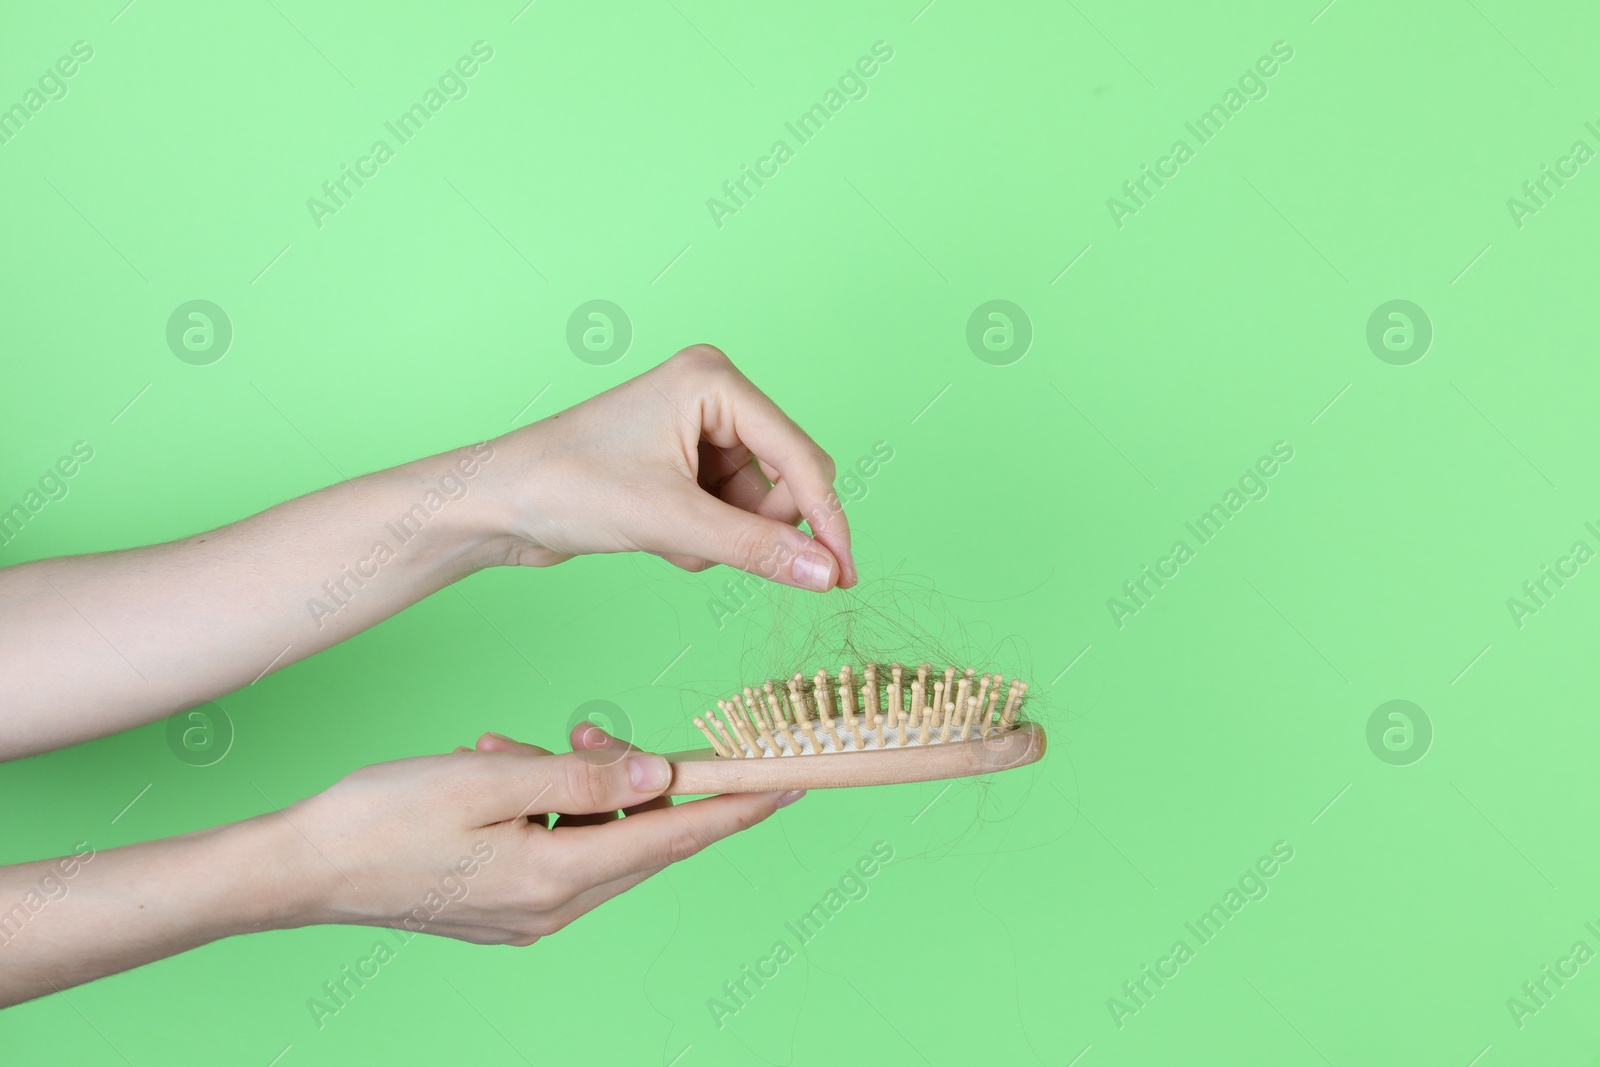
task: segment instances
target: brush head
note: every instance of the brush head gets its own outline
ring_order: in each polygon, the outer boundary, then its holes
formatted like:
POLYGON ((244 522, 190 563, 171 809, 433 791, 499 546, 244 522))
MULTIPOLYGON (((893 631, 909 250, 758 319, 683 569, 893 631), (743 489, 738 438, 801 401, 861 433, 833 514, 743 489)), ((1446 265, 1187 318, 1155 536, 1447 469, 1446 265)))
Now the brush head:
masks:
POLYGON ((941 676, 931 675, 931 664, 921 664, 913 677, 902 664, 869 664, 859 672, 845 664, 834 677, 825 670, 750 687, 717 704, 718 710, 693 719, 713 747, 667 757, 676 767, 672 794, 822 787, 916 781, 985 773, 1032 763, 1043 755, 1046 737, 1039 725, 1018 720, 1028 683, 948 666, 941 676))

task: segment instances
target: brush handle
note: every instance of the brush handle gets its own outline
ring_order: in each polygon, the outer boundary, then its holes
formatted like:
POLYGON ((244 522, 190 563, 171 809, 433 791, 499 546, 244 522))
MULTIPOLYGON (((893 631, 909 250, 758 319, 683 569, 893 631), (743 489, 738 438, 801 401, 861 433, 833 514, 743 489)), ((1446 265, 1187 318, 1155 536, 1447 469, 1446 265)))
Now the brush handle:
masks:
POLYGON ((753 758, 723 758, 709 748, 666 754, 674 774, 667 795, 697 795, 896 784, 987 774, 1033 764, 1044 755, 1047 739, 1043 727, 1030 721, 1008 731, 977 740, 851 752, 753 758))

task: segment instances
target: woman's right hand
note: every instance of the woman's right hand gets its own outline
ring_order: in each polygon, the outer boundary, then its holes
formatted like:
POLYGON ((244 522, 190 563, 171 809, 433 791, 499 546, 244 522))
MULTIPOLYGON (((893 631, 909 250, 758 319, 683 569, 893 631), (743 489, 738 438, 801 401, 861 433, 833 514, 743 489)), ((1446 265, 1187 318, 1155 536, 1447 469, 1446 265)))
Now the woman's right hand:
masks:
POLYGON ((693 345, 638 376, 563 411, 484 444, 493 458, 477 506, 488 508, 482 521, 493 535, 509 538, 504 560, 521 566, 549 566, 584 553, 646 551, 692 572, 723 563, 776 582, 819 592, 858 584, 848 522, 834 485, 834 460, 722 353, 710 345, 693 345), (795 528, 805 520, 811 536, 795 528))
MULTIPOLYGON (((639 751, 582 722, 573 731, 574 752, 560 754, 488 733, 474 749, 373 765, 354 772, 326 791, 292 806, 283 813, 307 846, 291 869, 278 873, 291 879, 315 870, 317 890, 292 924, 345 923, 393 927, 486 944, 530 945, 669 865, 765 818, 801 793, 730 794, 674 805, 664 795, 671 768, 662 756, 639 751), (570 816, 547 828, 547 812, 570 816)), ((279 892, 298 894, 287 884, 279 892)))

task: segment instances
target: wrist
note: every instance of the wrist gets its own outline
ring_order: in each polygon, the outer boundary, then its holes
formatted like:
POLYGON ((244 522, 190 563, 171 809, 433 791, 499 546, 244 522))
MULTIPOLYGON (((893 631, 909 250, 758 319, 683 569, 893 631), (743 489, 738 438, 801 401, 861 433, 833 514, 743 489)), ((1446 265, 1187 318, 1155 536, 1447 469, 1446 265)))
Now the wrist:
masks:
POLYGON ((389 471, 404 488, 384 526, 384 533, 402 545, 419 539, 432 544, 437 562, 451 581, 502 562, 508 524, 498 490, 497 468, 508 466, 508 458, 495 441, 485 441, 421 459, 389 471))
POLYGON ((236 915, 240 928, 229 933, 243 933, 303 927, 328 922, 329 905, 336 895, 334 883, 341 877, 332 860, 320 854, 295 826, 297 804, 286 811, 271 812, 220 828, 224 837, 219 850, 244 861, 247 906, 236 915))
POLYGON ((570 547, 557 547, 557 542, 570 541, 572 514, 562 505, 571 501, 573 478, 562 481, 562 472, 571 468, 551 455, 551 440, 543 424, 531 424, 477 446, 491 453, 480 465, 480 483, 475 489, 474 513, 485 556, 493 566, 548 566, 567 560, 573 553, 570 547))

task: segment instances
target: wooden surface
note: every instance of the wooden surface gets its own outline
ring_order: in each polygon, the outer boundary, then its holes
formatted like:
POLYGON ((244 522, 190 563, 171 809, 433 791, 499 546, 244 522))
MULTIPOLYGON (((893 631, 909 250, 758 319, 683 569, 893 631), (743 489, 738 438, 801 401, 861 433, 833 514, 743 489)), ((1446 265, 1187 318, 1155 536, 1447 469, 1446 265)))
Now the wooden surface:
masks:
POLYGON ((830 788, 915 782, 994 773, 1030 764, 1044 756, 1047 740, 1043 727, 1035 723, 1023 723, 1016 729, 981 740, 869 751, 758 758, 722 758, 708 748, 668 754, 674 773, 668 795, 696 795, 777 790, 830 788))

